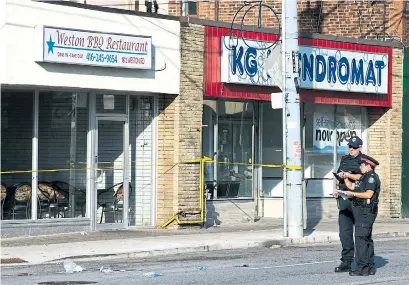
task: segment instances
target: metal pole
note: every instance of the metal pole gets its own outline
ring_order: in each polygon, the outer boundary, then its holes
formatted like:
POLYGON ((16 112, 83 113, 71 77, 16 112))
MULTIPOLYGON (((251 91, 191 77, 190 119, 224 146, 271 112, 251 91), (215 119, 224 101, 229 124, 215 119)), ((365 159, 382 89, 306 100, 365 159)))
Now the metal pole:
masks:
POLYGON ((70 186, 69 187, 69 199, 70 217, 75 219, 75 199, 76 181, 76 172, 75 168, 77 167, 76 155, 77 147, 77 124, 78 100, 79 100, 78 96, 82 96, 78 93, 73 93, 72 96, 71 122, 71 129, 70 152, 70 161, 69 182, 70 186))
POLYGON ((38 192, 38 137, 39 115, 39 91, 35 90, 34 94, 33 115, 33 126, 32 149, 32 182, 31 213, 31 220, 37 220, 37 214, 38 206, 37 202, 38 192))
POLYGON ((283 81, 283 112, 284 119, 283 123, 285 131, 283 141, 283 147, 286 148, 286 156, 283 162, 286 168, 285 175, 285 203, 286 221, 288 236, 292 238, 303 237, 303 210, 302 187, 301 156, 300 108, 298 74, 298 52, 299 54, 298 39, 297 6, 297 1, 293 0, 288 1, 283 0, 283 13, 282 17, 283 25, 283 55, 285 59, 283 63, 284 76, 283 81))
MULTIPOLYGON (((286 115, 285 108, 285 72, 286 68, 285 53, 285 47, 286 41, 285 37, 286 21, 284 20, 286 15, 285 10, 285 0, 283 0, 282 3, 282 59, 281 57, 282 62, 283 90, 282 89, 283 94, 282 98, 283 102, 282 106, 283 106, 282 112, 283 136, 283 165, 287 165, 287 150, 286 148, 287 142, 286 115)), ((287 193, 286 189, 287 179, 287 168, 284 167, 283 170, 283 229, 283 233, 284 237, 288 237, 287 213, 287 193)))

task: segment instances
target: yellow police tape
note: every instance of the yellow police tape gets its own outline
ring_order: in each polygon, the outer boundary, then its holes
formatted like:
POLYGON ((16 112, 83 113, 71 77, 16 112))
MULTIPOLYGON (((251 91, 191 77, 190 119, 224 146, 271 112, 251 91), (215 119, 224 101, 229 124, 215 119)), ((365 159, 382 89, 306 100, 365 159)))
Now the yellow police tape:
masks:
MULTIPOLYGON (((200 219, 196 220, 188 220, 184 221, 179 219, 179 215, 183 214, 180 212, 174 214, 171 218, 161 225, 162 228, 166 227, 174 221, 175 221, 179 224, 198 224, 202 225, 205 221, 205 204, 204 191, 205 193, 204 181, 205 163, 221 164, 228 165, 233 165, 254 166, 274 168, 284 168, 294 170, 302 170, 301 166, 294 165, 274 164, 259 164, 236 162, 221 162, 215 161, 208 157, 204 156, 203 158, 198 158, 179 163, 176 163, 172 165, 168 165, 170 168, 164 172, 167 172, 179 164, 199 164, 200 166, 200 219)), ((77 171, 98 170, 107 170, 120 169, 141 167, 145 167, 154 166, 154 164, 146 164, 142 165, 129 166, 115 167, 91 168, 62 168, 56 169, 34 170, 26 170, 4 171, 0 171, 0 175, 9 174, 29 173, 38 172, 36 173, 49 172, 77 171)), ((73 163, 68 162, 69 164, 74 165, 73 163)))
MULTIPOLYGON (((173 167, 179 164, 193 164, 202 162, 207 163, 218 164, 231 165, 254 166, 272 168, 284 168, 292 170, 302 170, 301 166, 294 165, 274 164, 259 164, 239 162, 223 162, 215 161, 210 158, 206 156, 202 158, 198 158, 179 163, 174 164, 169 166, 173 167)), ((74 171, 101 170, 113 170, 117 169, 118 170, 128 168, 147 167, 151 166, 155 166, 155 164, 142 164, 142 165, 114 167, 92 168, 61 168, 55 169, 33 170, 20 170, 4 171, 0 171, 0 175, 11 174, 31 173, 58 172, 71 171, 76 170, 74 171)))

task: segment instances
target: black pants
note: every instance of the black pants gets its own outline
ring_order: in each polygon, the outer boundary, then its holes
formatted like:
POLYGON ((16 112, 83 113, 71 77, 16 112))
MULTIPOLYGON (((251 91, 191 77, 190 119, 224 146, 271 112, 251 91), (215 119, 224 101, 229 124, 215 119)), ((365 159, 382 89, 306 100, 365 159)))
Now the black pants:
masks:
POLYGON ((376 218, 377 214, 377 206, 375 209, 371 209, 371 207, 365 206, 353 206, 353 212, 355 220, 355 234, 356 256, 355 260, 357 264, 357 270, 368 273, 374 265, 374 244, 372 238, 372 234, 373 224, 376 218))
MULTIPOLYGON (((351 204, 347 208, 343 207, 340 208, 338 221, 339 223, 339 235, 342 246, 341 261, 344 262, 352 263, 354 256, 354 248, 353 229, 355 220, 353 214, 351 204)), ((343 201, 341 202, 346 203, 344 202, 350 203, 349 200, 343 201)))

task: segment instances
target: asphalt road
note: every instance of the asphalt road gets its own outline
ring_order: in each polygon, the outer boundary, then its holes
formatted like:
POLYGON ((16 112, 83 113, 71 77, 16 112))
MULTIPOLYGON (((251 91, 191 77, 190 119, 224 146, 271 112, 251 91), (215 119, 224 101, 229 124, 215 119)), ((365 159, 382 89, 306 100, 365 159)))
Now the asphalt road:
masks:
POLYGON ((385 240, 375 242, 377 272, 375 276, 359 277, 352 277, 345 273, 334 273, 334 267, 338 265, 340 245, 328 245, 297 247, 269 248, 190 254, 142 259, 127 259, 81 262, 76 263, 87 269, 81 273, 66 274, 62 264, 52 264, 32 266, 2 267, 1 284, 6 285, 22 284, 26 285, 37 284, 63 285, 74 284, 118 284, 122 285, 149 284, 227 284, 231 285, 236 284, 281 284, 286 285, 307 284, 329 284, 333 285, 346 284, 387 284, 392 285, 409 284, 409 239, 385 240), (143 276, 150 272, 157 272, 164 275, 157 277, 143 276), (100 272, 101 265, 114 271, 107 273, 100 272), (82 281, 76 283, 65 281, 82 281))

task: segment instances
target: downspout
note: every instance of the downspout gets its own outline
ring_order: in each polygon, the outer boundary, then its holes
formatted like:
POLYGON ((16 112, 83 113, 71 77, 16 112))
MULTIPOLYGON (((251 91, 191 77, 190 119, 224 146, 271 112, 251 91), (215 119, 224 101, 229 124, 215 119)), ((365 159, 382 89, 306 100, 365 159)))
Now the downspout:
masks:
POLYGON ((384 1, 384 6, 383 21, 383 41, 387 40, 386 39, 386 1, 384 1))
POLYGON ((219 0, 215 0, 215 21, 219 21, 219 0))

